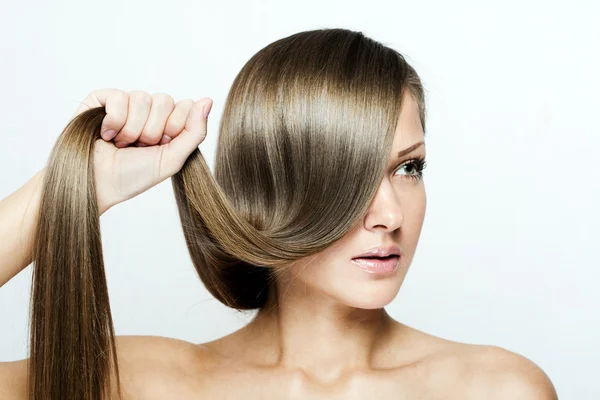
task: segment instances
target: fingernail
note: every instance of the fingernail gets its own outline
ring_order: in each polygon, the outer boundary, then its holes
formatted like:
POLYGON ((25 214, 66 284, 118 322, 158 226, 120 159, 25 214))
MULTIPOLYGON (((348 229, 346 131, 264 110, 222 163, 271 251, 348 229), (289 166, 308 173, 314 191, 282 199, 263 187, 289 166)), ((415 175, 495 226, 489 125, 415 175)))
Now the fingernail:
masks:
POLYGON ((209 102, 203 106, 203 114, 204 118, 207 118, 211 110, 212 106, 212 101, 209 100, 209 102))
POLYGON ((127 146, 127 142, 123 141, 119 141, 115 142, 115 145, 120 148, 126 147, 127 146))
POLYGON ((112 130, 107 130, 101 134, 102 138, 107 141, 113 139, 116 135, 116 131, 111 129, 112 130))
POLYGON ((163 135, 161 139, 160 144, 165 144, 169 143, 172 139, 171 137, 167 135, 163 135))

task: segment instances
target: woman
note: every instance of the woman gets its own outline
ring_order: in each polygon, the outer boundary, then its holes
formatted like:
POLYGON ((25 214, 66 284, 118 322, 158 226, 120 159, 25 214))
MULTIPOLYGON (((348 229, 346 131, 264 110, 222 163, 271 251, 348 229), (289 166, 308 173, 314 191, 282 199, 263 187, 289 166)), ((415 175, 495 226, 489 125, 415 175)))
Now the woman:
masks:
POLYGON ((227 99, 221 124, 213 179, 197 147, 204 140, 211 99, 175 101, 168 95, 106 89, 90 93, 59 139, 46 168, 1 203, 0 285, 6 282, 34 259, 31 359, 0 364, 0 398, 76 398, 177 399, 557 399, 555 389, 545 373, 529 359, 498 347, 460 343, 429 335, 392 319, 383 308, 396 297, 415 253, 425 214, 426 196, 423 175, 426 153, 424 92, 419 77, 399 53, 359 33, 341 28, 302 32, 274 42, 255 54, 237 75, 227 99), (192 260, 205 286, 220 302, 238 309, 258 309, 257 315, 248 325, 220 339, 200 345, 162 337, 127 336, 114 338, 105 284, 97 216, 110 208, 172 176, 181 221, 192 260))

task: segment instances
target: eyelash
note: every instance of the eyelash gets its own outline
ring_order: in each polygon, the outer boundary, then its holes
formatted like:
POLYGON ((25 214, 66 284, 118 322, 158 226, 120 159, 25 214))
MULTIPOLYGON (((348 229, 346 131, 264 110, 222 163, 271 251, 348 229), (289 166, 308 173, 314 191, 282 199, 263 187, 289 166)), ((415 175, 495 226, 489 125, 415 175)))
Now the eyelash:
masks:
POLYGON ((405 161, 399 164, 394 170, 394 175, 398 171, 399 167, 406 166, 404 165, 412 164, 416 170, 416 173, 411 175, 407 175, 410 179, 414 179, 418 181, 423 179, 423 171, 427 165, 426 161, 423 156, 418 156, 418 157, 411 159, 405 161))

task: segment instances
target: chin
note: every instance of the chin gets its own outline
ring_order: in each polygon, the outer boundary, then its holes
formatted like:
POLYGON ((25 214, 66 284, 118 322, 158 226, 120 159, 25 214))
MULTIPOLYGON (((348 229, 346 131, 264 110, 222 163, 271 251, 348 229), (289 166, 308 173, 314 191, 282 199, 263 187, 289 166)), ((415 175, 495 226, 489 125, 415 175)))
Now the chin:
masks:
POLYGON ((391 301, 392 300, 385 302, 386 301, 378 302, 373 301, 369 302, 363 302, 350 305, 354 308, 368 310, 380 309, 383 308, 388 305, 391 301))
POLYGON ((377 309, 385 307, 395 299, 399 291, 399 285, 395 282, 388 282, 388 285, 373 285, 369 288, 369 284, 364 284, 351 293, 344 291, 346 292, 343 300, 339 299, 349 306, 362 309, 377 309))
POLYGON ((405 270, 399 269, 393 275, 384 277, 375 277, 367 276, 366 280, 364 276, 359 278, 358 282, 354 281, 343 290, 345 294, 346 299, 351 301, 353 307, 365 309, 375 309, 385 307, 394 300, 398 294, 405 278, 405 270), (352 290, 349 288, 355 288, 352 290))
POLYGON ((379 309, 384 307, 388 305, 396 297, 397 293, 394 293, 387 296, 383 296, 381 295, 373 298, 367 299, 362 299, 354 302, 353 307, 363 309, 379 309))

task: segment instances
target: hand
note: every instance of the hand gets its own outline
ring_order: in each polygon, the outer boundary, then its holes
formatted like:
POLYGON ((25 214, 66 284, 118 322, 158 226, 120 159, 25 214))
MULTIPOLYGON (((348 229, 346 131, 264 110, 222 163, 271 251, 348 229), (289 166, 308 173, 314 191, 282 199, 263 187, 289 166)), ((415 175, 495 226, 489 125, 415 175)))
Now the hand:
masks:
POLYGON ((126 92, 116 89, 100 89, 89 94, 72 118, 91 108, 104 106, 107 114, 103 120, 100 132, 103 138, 96 141, 94 148, 94 166, 99 210, 101 214, 113 206, 136 196, 175 174, 179 171, 189 156, 205 138, 207 133, 207 117, 212 107, 212 100, 206 97, 195 102, 190 99, 182 100, 175 104, 171 96, 161 93, 150 96, 147 92, 137 91, 126 92))

